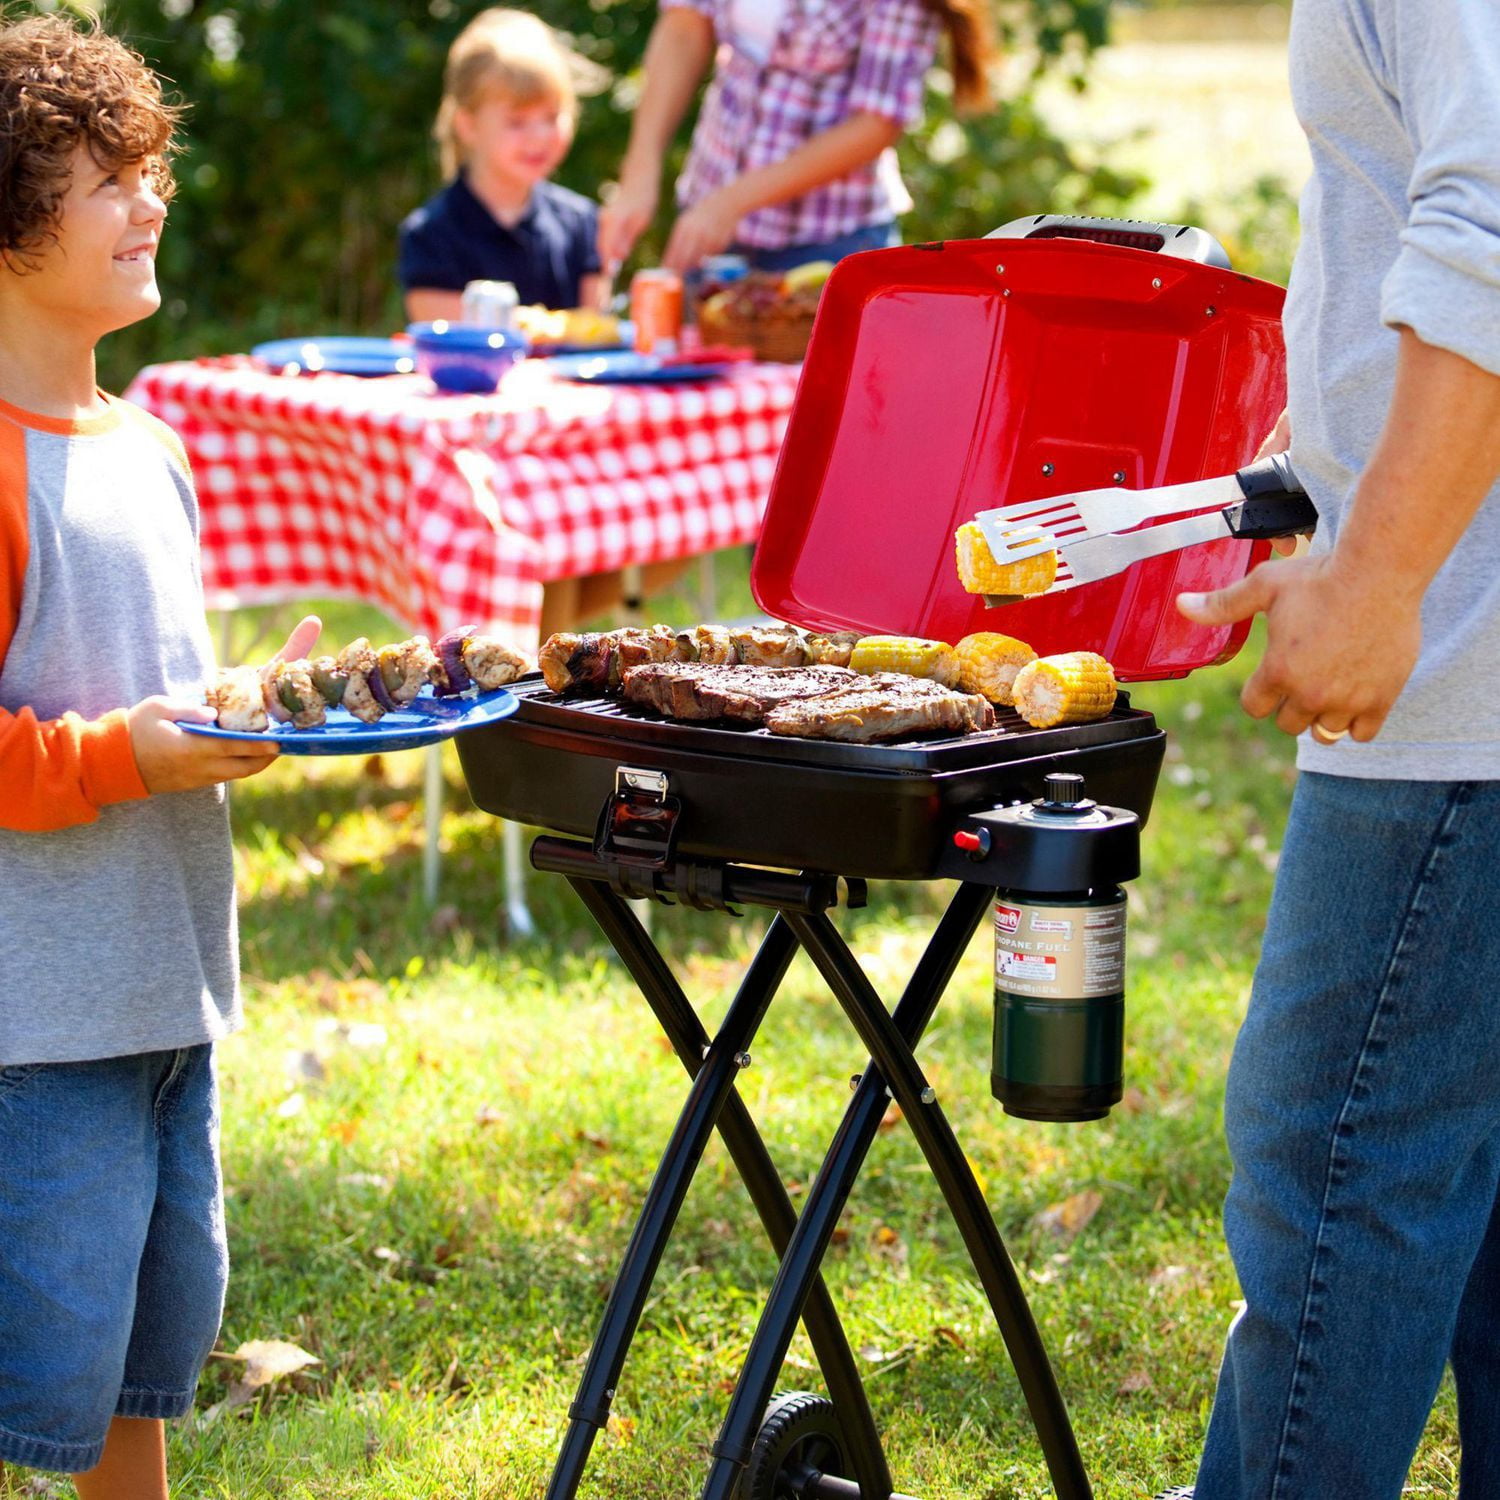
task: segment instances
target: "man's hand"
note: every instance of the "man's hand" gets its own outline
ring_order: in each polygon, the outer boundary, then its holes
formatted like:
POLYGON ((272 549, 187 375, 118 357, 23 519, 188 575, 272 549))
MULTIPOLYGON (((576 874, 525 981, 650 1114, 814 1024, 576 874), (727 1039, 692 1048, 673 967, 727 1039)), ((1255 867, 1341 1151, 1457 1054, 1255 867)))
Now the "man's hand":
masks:
POLYGON ((1240 696, 1245 710, 1255 718, 1274 717, 1279 728, 1294 735, 1310 728, 1319 743, 1329 744, 1348 735, 1365 742, 1375 737, 1415 666, 1421 645, 1420 591, 1401 592, 1392 576, 1350 577, 1331 555, 1259 566, 1238 583, 1212 594, 1179 594, 1177 607, 1188 618, 1205 625, 1223 625, 1265 613, 1269 632, 1265 655, 1240 696))
MULTIPOLYGON (((1256 461, 1271 455, 1288 452, 1291 444, 1291 434, 1288 408, 1284 408, 1272 429, 1262 441, 1254 456, 1256 461)), ((1295 536, 1274 538, 1271 542, 1272 549, 1280 556, 1303 556, 1307 550, 1307 539, 1312 533, 1301 533, 1295 536)))
POLYGON ((265 769, 277 758, 278 748, 274 741, 232 740, 200 736, 182 730, 175 721, 212 723, 216 712, 205 704, 154 696, 135 705, 127 714, 132 750, 145 787, 150 794, 190 790, 251 776, 265 769))
POLYGON ((723 253, 734 243, 742 213, 730 191, 722 187, 683 212, 674 223, 663 259, 665 267, 684 273, 694 270, 707 257, 723 253))

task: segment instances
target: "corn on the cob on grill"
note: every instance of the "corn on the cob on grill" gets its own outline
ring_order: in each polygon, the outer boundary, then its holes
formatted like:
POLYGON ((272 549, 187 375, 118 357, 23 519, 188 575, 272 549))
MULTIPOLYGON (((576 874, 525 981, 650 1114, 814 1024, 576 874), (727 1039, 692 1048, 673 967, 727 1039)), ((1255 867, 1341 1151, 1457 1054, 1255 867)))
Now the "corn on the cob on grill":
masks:
POLYGON ((959 673, 959 662, 953 648, 946 643, 913 637, 864 636, 853 645, 848 664, 854 672, 869 675, 885 671, 932 679, 947 687, 956 686, 959 673))
POLYGON ((983 532, 977 523, 969 522, 959 528, 955 535, 958 574, 965 591, 977 594, 1039 595, 1050 589, 1057 576, 1057 553, 1049 551, 1008 563, 994 555, 983 532))
POLYGON ((1035 650, 1015 637, 993 632, 979 632, 963 637, 954 648, 959 662, 958 688, 965 692, 981 694, 993 703, 1008 706, 1014 703, 1012 688, 1015 677, 1023 667, 1037 658, 1035 650))
POLYGON ((1117 690, 1113 669, 1105 658, 1093 652, 1081 651, 1040 658, 1021 668, 1013 683, 1014 704, 1023 719, 1032 727, 1045 728, 1089 722, 1106 717, 1114 706, 1117 690))

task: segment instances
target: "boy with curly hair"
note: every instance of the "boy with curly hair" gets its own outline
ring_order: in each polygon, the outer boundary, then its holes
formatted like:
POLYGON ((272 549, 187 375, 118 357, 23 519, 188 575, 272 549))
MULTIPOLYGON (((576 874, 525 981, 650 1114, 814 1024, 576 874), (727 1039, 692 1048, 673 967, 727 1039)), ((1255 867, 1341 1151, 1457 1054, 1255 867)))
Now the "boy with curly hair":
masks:
MULTIPOLYGON (((167 1493, 163 1420, 189 1411, 200 1367, 217 1337, 227 1266, 219 1170, 212 1044, 239 1023, 232 849, 222 784, 266 768, 275 747, 195 736, 178 723, 211 719, 200 694, 213 669, 197 561, 197 505, 180 443, 154 419, 97 389, 94 350, 100 338, 157 310, 154 258, 172 182, 167 163, 177 113, 142 60, 103 32, 36 15, 0 26, 0 1462, 73 1473, 82 1500, 163 1500, 167 1493)), ((318 632, 309 618, 286 645, 300 656, 318 632)))

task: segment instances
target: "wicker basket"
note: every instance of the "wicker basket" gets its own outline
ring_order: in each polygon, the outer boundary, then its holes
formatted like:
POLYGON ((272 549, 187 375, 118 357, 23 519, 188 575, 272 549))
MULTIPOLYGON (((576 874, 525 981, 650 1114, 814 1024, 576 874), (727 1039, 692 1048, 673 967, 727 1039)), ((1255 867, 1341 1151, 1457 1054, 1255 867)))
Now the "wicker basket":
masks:
POLYGON ((750 348, 761 361, 796 363, 803 359, 814 323, 816 308, 798 305, 778 306, 757 318, 744 318, 705 302, 698 310, 700 335, 705 345, 726 345, 750 348))

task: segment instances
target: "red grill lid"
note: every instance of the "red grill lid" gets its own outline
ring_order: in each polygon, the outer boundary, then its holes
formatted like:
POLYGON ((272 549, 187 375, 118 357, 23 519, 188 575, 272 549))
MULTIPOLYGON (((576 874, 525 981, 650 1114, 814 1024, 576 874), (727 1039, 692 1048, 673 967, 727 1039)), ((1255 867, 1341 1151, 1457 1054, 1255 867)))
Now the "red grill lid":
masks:
POLYGON ((1248 462, 1285 403, 1280 287, 1229 271, 1125 246, 1049 238, 965 241, 864 253, 840 262, 824 290, 751 573, 754 596, 767 613, 805 628, 907 634, 953 641, 972 631, 997 630, 1024 639, 1042 653, 1089 648, 1108 656, 1122 680, 1174 677, 1234 655, 1249 626, 1205 628, 1182 619, 1172 602, 1177 591, 1224 587, 1268 554, 1268 544, 1227 539, 1135 564, 1122 575, 998 610, 962 590, 956 574, 954 532, 983 508, 1120 483, 1133 490, 1232 472, 1248 462))

